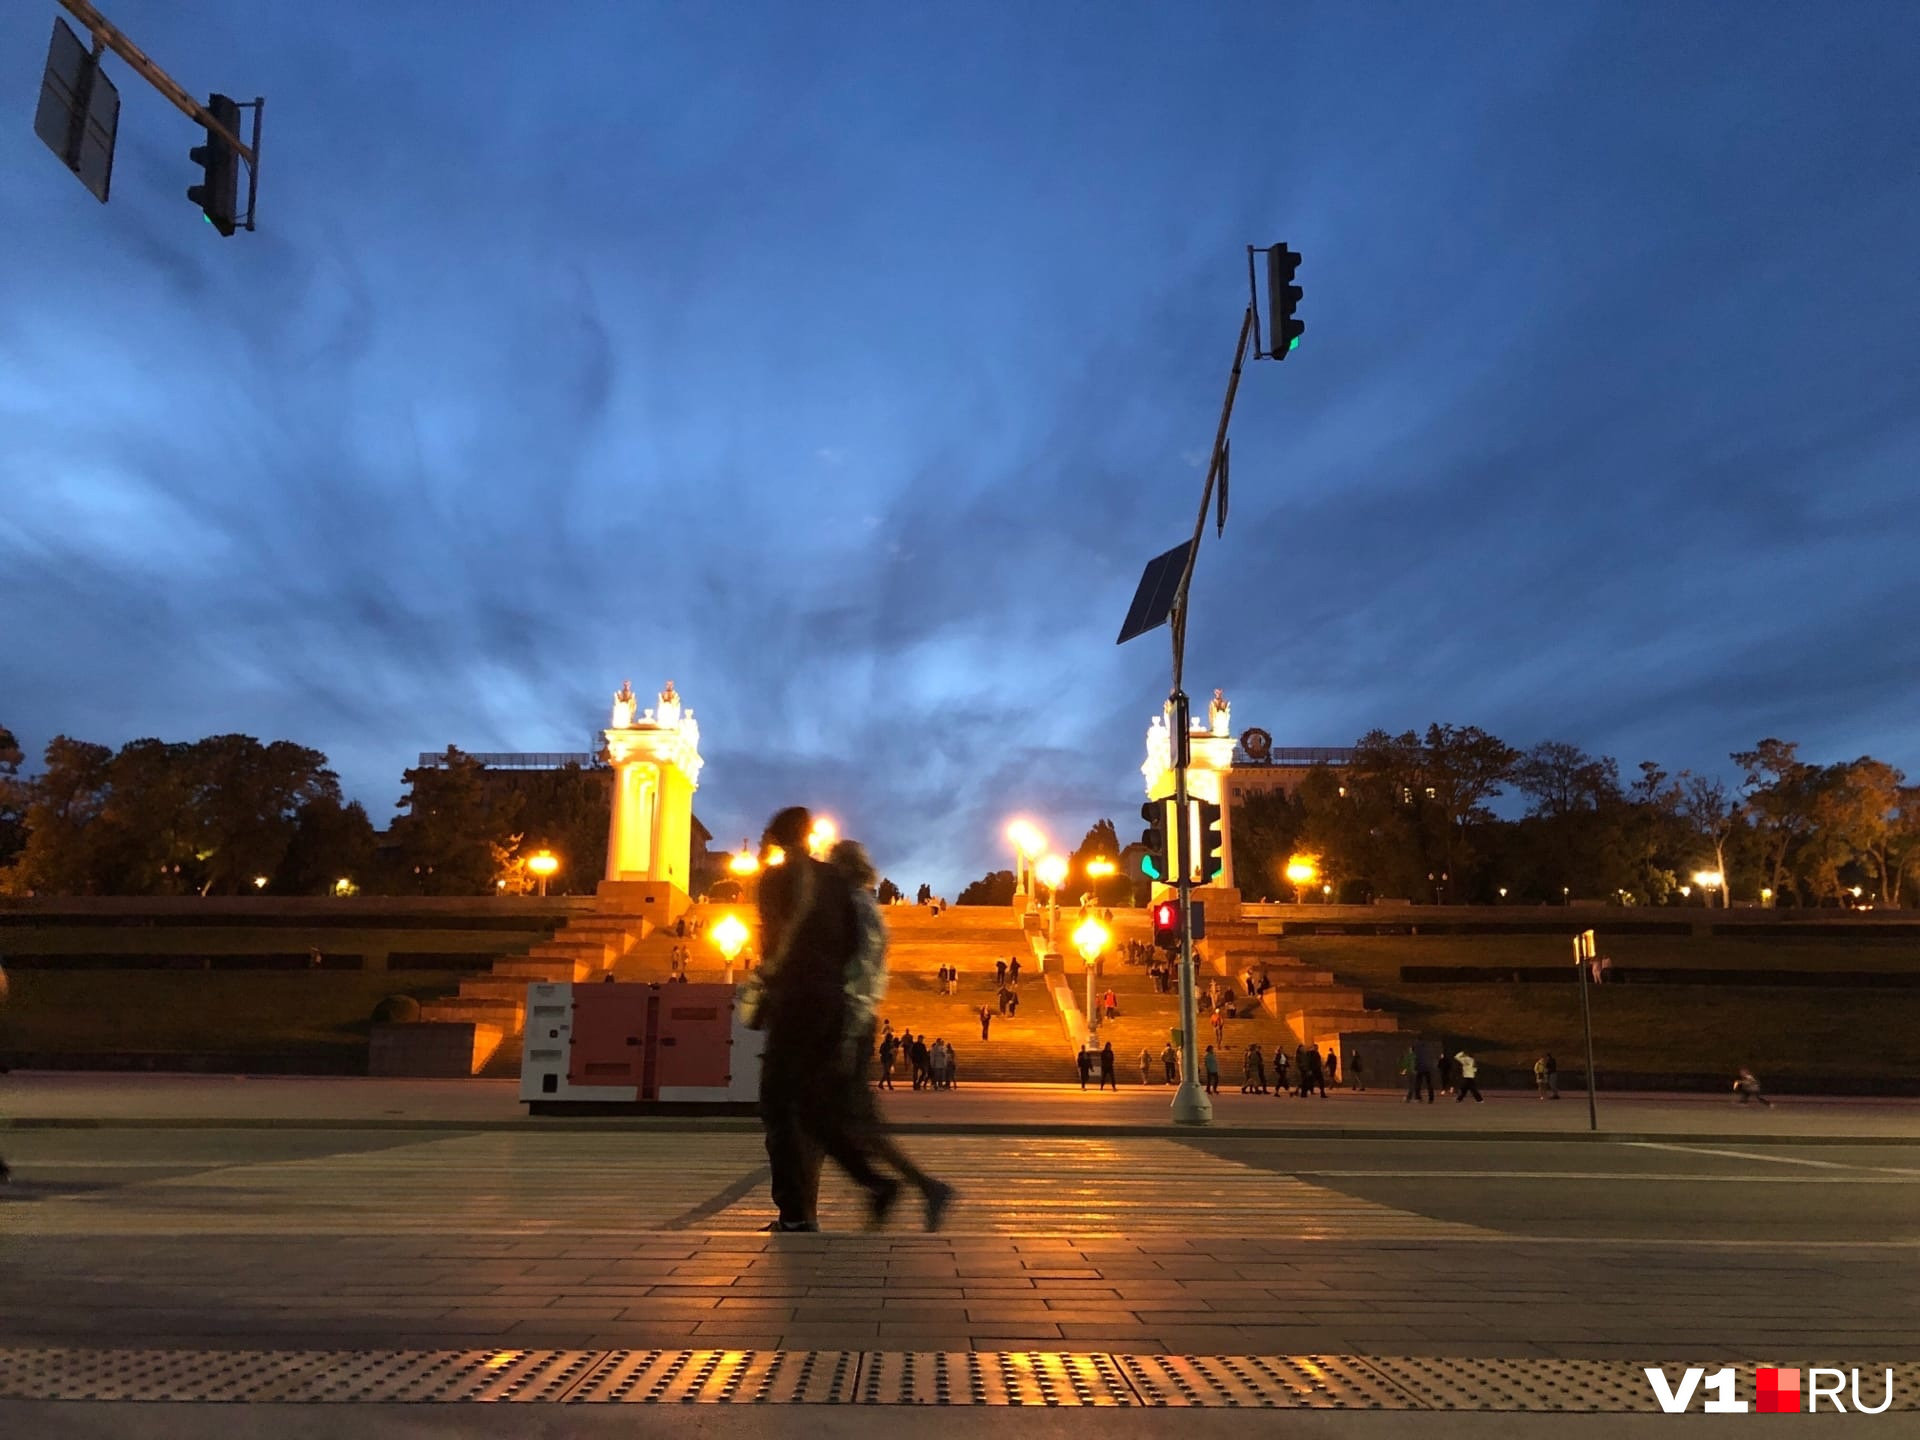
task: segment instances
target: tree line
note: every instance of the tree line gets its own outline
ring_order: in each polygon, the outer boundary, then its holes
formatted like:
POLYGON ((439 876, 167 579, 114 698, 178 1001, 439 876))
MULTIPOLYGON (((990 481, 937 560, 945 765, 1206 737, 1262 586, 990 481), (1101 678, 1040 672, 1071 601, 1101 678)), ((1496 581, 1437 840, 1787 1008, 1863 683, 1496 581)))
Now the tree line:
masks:
POLYGON ((605 869, 608 794, 605 775, 575 767, 555 771, 493 772, 452 746, 438 763, 407 770, 397 816, 383 838, 360 803, 346 800, 324 753, 292 742, 223 734, 185 743, 140 738, 116 750, 61 735, 48 744, 40 774, 22 778, 23 753, 11 732, 0 726, 0 893, 58 895, 319 895, 345 890, 382 894, 477 895, 533 889, 524 861, 546 848, 564 860, 549 893, 591 888, 605 869))
POLYGON ((1372 731, 1360 739, 1347 766, 1315 766, 1294 789, 1243 796, 1232 819, 1236 883, 1248 898, 1296 899, 1285 869, 1295 855, 1315 861, 1314 899, 1404 898, 1429 903, 1554 903, 1579 898, 1638 904, 1754 902, 1806 906, 1868 902, 1896 908, 1920 873, 1920 791, 1894 766, 1868 756, 1826 764, 1803 759, 1796 743, 1769 738, 1730 756, 1741 777, 1738 783, 1642 761, 1634 778, 1623 781, 1617 761, 1556 740, 1520 750, 1477 727, 1435 724, 1424 733, 1372 731), (1495 814, 1489 803, 1510 789, 1525 800, 1525 813, 1508 820, 1495 814), (1693 878, 1702 872, 1723 877, 1719 888, 1703 887, 1693 878))

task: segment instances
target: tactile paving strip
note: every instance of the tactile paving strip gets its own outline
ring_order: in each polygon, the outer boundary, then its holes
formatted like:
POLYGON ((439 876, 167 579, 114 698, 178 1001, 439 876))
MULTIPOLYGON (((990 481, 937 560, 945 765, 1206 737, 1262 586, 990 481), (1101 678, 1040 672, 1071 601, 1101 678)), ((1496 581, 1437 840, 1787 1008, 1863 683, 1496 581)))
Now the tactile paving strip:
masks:
MULTIPOLYGON (((0 1348, 0 1400, 297 1403, 853 1404, 890 1406, 1118 1407, 1407 1410, 1477 1412, 1646 1413, 1660 1409, 1641 1365, 1618 1361, 1326 1356, 1183 1356, 1033 1351, 980 1353, 733 1350, 315 1350, 308 1351, 0 1348)), ((1885 1395, 1885 1371, 1893 1371, 1891 1411, 1920 1412, 1920 1365, 1861 1364, 1862 1398, 1873 1405, 1885 1395)), ((1740 1363, 1738 1395, 1752 1400, 1754 1365, 1740 1363)), ((1706 1395, 1696 1391, 1690 1409, 1700 1410, 1706 1395)))

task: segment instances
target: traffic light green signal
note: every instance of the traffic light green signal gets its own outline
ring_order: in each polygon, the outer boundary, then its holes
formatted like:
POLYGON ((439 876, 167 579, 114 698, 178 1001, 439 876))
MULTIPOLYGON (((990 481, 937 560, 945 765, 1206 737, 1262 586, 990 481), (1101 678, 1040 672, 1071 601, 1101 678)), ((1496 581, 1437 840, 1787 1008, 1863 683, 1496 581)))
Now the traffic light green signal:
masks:
POLYGON ((1145 802, 1140 808, 1140 814, 1147 827, 1142 831, 1141 842, 1145 850, 1141 863, 1142 872, 1153 880, 1163 883, 1173 883, 1173 867, 1170 850, 1169 802, 1164 799, 1145 802))

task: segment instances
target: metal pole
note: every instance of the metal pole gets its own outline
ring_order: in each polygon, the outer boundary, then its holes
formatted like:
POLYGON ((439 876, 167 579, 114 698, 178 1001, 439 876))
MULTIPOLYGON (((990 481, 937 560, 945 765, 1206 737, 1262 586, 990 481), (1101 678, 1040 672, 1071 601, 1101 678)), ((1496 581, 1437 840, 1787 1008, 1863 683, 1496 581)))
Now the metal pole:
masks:
POLYGON ((1587 953, 1583 935, 1575 935, 1574 940, 1577 966, 1579 970, 1586 1057, 1586 1076, 1589 1105, 1590 1131, 1597 1131, 1597 1110, 1593 1044, 1588 990, 1590 957, 1587 953))
POLYGON ((1083 956, 1086 968, 1086 1013, 1088 1028, 1088 1039, 1091 1040, 1098 1032, 1099 1020, 1094 1007, 1094 987, 1096 956, 1083 956))
POLYGON ((1173 714, 1175 769, 1175 811, 1168 827, 1170 863, 1174 866, 1176 891, 1179 906, 1180 984, 1183 1077, 1171 1107, 1175 1123, 1206 1124, 1212 1120, 1212 1103, 1198 1080, 1199 1050, 1197 1035, 1196 979, 1191 928, 1191 896, 1190 859, 1185 841, 1189 800, 1187 789, 1189 706, 1185 693, 1178 690, 1173 694, 1173 714))
POLYGON ((122 32, 113 25, 87 0, 58 0, 64 7, 89 29, 98 45, 103 43, 188 117, 224 138, 251 167, 257 163, 257 151, 216 121, 202 103, 185 91, 122 32))

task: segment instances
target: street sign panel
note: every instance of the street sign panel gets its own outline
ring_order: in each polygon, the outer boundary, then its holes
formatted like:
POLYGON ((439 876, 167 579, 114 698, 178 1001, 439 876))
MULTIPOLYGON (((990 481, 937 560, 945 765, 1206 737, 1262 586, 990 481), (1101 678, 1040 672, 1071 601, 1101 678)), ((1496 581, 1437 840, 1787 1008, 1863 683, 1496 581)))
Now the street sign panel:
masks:
POLYGON ((62 19, 56 18, 35 121, 35 132, 103 204, 108 198, 120 100, 116 87, 101 69, 97 59, 62 19))
POLYGON ((1156 628, 1167 621, 1194 543, 1189 539, 1148 562, 1116 643, 1120 644, 1156 628))

